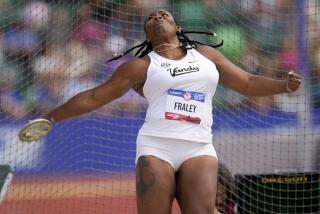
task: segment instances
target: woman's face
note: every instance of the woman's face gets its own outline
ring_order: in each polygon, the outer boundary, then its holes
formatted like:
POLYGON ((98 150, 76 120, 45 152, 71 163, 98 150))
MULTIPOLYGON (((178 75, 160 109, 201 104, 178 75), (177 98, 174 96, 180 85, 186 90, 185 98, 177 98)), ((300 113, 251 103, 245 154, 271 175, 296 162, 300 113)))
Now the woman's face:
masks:
POLYGON ((176 37, 177 28, 175 20, 171 14, 168 11, 164 10, 157 10, 148 15, 145 21, 145 30, 147 38, 149 39, 151 43, 157 39, 161 39, 158 37, 165 36, 167 37, 171 35, 176 37))

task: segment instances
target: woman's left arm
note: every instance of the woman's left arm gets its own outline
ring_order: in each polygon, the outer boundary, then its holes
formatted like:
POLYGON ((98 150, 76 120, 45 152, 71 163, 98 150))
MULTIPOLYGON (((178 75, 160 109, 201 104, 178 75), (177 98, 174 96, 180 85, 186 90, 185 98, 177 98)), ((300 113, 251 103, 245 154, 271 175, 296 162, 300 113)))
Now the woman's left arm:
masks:
POLYGON ((290 71, 287 80, 278 80, 266 77, 259 75, 254 75, 247 72, 232 63, 219 52, 213 48, 206 46, 201 46, 197 48, 201 53, 214 62, 216 65, 220 75, 220 79, 221 83, 234 90, 244 95, 249 96, 266 96, 289 92, 294 92, 299 88, 301 81, 301 77, 297 74, 290 71))

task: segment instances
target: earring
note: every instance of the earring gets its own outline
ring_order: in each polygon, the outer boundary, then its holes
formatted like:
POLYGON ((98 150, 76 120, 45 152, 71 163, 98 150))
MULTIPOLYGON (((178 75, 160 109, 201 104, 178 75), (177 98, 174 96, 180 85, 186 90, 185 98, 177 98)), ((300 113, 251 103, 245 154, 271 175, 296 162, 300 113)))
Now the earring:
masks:
POLYGON ((175 27, 177 28, 177 32, 180 33, 182 32, 182 28, 179 26, 175 27))

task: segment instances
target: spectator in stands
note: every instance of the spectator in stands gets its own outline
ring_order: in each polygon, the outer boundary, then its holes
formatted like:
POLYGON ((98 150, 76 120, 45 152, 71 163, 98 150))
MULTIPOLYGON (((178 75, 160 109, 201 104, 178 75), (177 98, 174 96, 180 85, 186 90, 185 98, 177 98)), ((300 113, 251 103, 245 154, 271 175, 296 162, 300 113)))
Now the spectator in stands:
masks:
POLYGON ((74 26, 75 26, 73 30, 72 29, 71 38, 73 40, 78 40, 90 46, 101 46, 104 42, 106 36, 105 34, 104 25, 91 17, 90 10, 90 4, 83 4, 77 11, 77 21, 74 26))
MULTIPOLYGON (((44 53, 47 46, 47 41, 52 39, 48 37, 48 32, 53 29, 49 29, 49 22, 51 18, 51 8, 47 2, 39 0, 29 0, 31 1, 26 1, 26 2, 22 7, 21 13, 20 15, 19 13, 21 22, 25 25, 25 27, 32 31, 36 33, 38 38, 37 43, 36 52, 35 52, 33 57, 35 57, 44 53)), ((28 66, 33 67, 31 66, 33 58, 31 58, 31 62, 28 66)), ((31 72, 33 72, 32 69, 31 72)))
POLYGON ((292 73, 286 80, 276 80, 257 75, 250 74, 233 64, 213 48, 219 46, 198 45, 198 43, 189 39, 186 32, 176 24, 174 17, 168 11, 159 9, 149 14, 145 20, 144 27, 147 39, 143 43, 112 59, 117 59, 134 49, 139 48, 137 53, 139 57, 124 63, 120 65, 109 80, 99 86, 76 95, 64 104, 50 111, 45 117, 49 120, 58 122, 66 119, 90 112, 122 96, 131 88, 141 95, 146 97, 149 103, 145 122, 140 130, 137 138, 136 173, 136 185, 138 214, 163 213, 171 213, 174 196, 178 200, 182 213, 212 213, 215 208, 214 203, 216 196, 218 161, 216 153, 212 143, 212 98, 220 78, 221 83, 247 96, 264 96, 296 91, 300 84, 300 75, 292 73))
POLYGON ((22 19, 27 27, 37 32, 44 30, 47 28, 50 19, 50 15, 51 11, 49 6, 46 2, 38 0, 34 0, 26 3, 23 7, 22 15, 22 19))
MULTIPOLYGON (((24 102, 15 94, 16 90, 14 90, 14 86, 11 81, 5 82, 0 81, 0 119, 7 117, 11 118, 20 119, 27 115, 28 111, 28 110, 24 104, 24 102)), ((2 78, 2 75, 0 75, 0 78, 2 78)))
POLYGON ((27 109, 22 100, 17 96, 15 88, 16 80, 17 73, 18 71, 17 67, 6 63, 4 56, 4 36, 0 28, 0 120, 7 117, 17 119, 24 117, 27 113, 27 109))
POLYGON ((39 41, 39 35, 34 30, 30 28, 21 20, 17 20, 12 26, 11 30, 5 33, 4 40, 4 48, 5 58, 8 63, 12 64, 16 67, 18 67, 17 77, 16 80, 17 82, 15 86, 17 90, 19 96, 23 101, 26 104, 27 108, 32 109, 34 105, 34 92, 33 88, 34 80, 34 71, 32 68, 32 61, 37 54, 40 42, 39 41))
POLYGON ((64 77, 65 75, 64 97, 64 101, 68 99, 74 95, 82 91, 93 88, 98 85, 95 79, 95 76, 98 69, 97 67, 101 64, 101 60, 102 56, 101 55, 99 59, 95 54, 92 53, 93 49, 85 43, 81 41, 77 40, 70 40, 66 46, 65 51, 68 62, 65 72, 64 77))
MULTIPOLYGON (((104 57, 105 53, 104 46, 106 38, 107 38, 105 30, 105 25, 94 18, 90 12, 91 8, 90 2, 79 7, 77 11, 77 18, 76 16, 77 21, 74 26, 71 33, 70 38, 69 44, 72 52, 76 51, 75 53, 71 53, 73 56, 77 54, 77 58, 83 54, 84 58, 89 57, 90 59, 84 61, 85 64, 92 64, 96 68, 100 66, 100 65, 104 63, 104 57), (77 48, 84 45, 84 52, 85 53, 81 53, 82 49, 77 48)), ((78 60, 75 57, 74 60, 78 60)), ((99 69, 95 69, 96 71, 99 69)))
POLYGON ((51 39, 47 41, 47 46, 50 47, 51 45, 56 46, 65 46, 68 41, 71 28, 71 15, 70 8, 68 7, 63 6, 59 5, 52 5, 52 7, 54 11, 55 12, 51 14, 51 17, 48 28, 49 28, 48 33, 48 37, 51 39))
POLYGON ((36 88, 37 111, 40 114, 48 111, 48 109, 61 103, 65 95, 63 92, 67 81, 70 74, 67 73, 70 62, 70 58, 67 53, 66 49, 61 46, 52 46, 47 47, 45 53, 41 56, 35 59, 33 64, 33 68, 35 72, 35 79, 37 80, 35 88, 36 88))

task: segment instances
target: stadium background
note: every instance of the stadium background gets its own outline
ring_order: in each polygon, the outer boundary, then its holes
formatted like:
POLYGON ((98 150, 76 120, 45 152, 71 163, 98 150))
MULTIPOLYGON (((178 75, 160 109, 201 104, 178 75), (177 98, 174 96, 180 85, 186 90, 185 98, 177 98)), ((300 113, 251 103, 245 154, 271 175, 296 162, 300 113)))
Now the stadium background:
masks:
POLYGON ((304 81, 300 90, 294 93, 262 98, 247 98, 220 86, 214 99, 214 142, 220 161, 226 165, 232 174, 265 174, 277 172, 319 172, 320 78, 320 1, 258 0, 201 0, 197 1, 161 0, 102 0, 78 1, 0 0, 0 164, 8 164, 15 170, 14 178, 0 207, 0 213, 135 213, 134 188, 134 164, 136 135, 143 121, 147 102, 130 90, 125 96, 90 114, 55 125, 49 136, 41 142, 30 144, 20 144, 17 135, 18 130, 27 120, 38 117, 82 90, 94 87, 109 77, 117 65, 133 56, 127 56, 109 64, 104 63, 116 53, 123 51, 144 40, 143 23, 146 14, 156 8, 165 8, 172 12, 184 29, 217 32, 218 37, 190 36, 202 42, 215 43, 223 39, 225 43, 219 50, 233 62, 249 72, 277 78, 285 78, 290 69, 300 73, 304 81))

